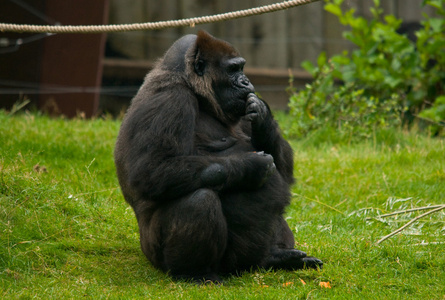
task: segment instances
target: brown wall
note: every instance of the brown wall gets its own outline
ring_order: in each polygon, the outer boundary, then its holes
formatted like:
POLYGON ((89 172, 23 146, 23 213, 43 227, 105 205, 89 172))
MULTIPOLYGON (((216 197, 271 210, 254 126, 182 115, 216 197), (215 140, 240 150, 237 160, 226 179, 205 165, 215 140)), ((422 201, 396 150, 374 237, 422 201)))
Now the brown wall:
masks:
MULTIPOLYGON (((61 113, 69 117, 74 116, 82 112, 87 118, 97 112, 99 101, 99 93, 90 93, 100 89, 102 74, 102 63, 105 41, 105 34, 86 35, 76 34, 58 34, 45 37, 29 43, 24 44, 17 48, 0 48, 0 107, 9 108, 16 102, 25 98, 30 100, 35 104, 51 113, 61 113)), ((23 0, 26 7, 20 6, 10 1, 0 1, 0 20, 3 22, 23 24, 53 24, 57 22, 64 24, 77 25, 102 24, 106 23, 108 18, 108 0, 23 0)), ((1 33, 0 37, 13 41, 20 38, 25 39, 42 37, 42 34, 1 33)))

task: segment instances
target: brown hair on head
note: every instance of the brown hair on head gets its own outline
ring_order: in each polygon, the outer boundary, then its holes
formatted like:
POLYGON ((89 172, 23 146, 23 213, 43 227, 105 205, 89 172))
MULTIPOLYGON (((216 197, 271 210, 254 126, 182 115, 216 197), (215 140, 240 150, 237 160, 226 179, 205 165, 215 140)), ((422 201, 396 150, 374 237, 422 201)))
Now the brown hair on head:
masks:
POLYGON ((218 54, 219 57, 224 56, 235 57, 240 56, 239 52, 229 43, 225 41, 216 38, 211 35, 204 30, 200 30, 197 34, 196 46, 200 53, 206 56, 209 54, 211 55, 218 54))

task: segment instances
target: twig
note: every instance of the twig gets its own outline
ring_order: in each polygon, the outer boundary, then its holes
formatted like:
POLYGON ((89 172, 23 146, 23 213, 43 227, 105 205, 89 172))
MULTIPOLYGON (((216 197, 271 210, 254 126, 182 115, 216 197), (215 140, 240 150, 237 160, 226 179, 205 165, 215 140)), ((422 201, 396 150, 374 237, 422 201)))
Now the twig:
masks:
POLYGON ((20 110, 24 107, 31 102, 30 100, 26 99, 22 101, 14 104, 12 107, 10 112, 9 113, 10 116, 14 114, 20 110))
POLYGON ((421 218, 422 218, 428 215, 444 209, 445 209, 445 205, 442 205, 434 209, 416 217, 395 231, 391 233, 379 240, 376 244, 377 245, 395 235, 399 233, 406 228, 421 218))
POLYGON ((432 209, 444 206, 445 204, 439 204, 441 205, 436 205, 424 207, 414 208, 406 210, 398 211, 386 214, 375 216, 377 217, 369 217, 365 219, 368 220, 375 218, 381 218, 390 216, 400 214, 406 213, 414 211, 424 210, 428 209, 432 209))
POLYGON ((318 203, 327 207, 331 209, 344 215, 344 212, 341 211, 320 201, 318 200, 312 199, 302 195, 294 193, 292 193, 292 196, 300 196, 305 198, 311 201, 318 203))
POLYGON ((423 246, 436 245, 440 245, 445 244, 445 242, 422 242, 420 243, 408 245, 405 246, 423 246))

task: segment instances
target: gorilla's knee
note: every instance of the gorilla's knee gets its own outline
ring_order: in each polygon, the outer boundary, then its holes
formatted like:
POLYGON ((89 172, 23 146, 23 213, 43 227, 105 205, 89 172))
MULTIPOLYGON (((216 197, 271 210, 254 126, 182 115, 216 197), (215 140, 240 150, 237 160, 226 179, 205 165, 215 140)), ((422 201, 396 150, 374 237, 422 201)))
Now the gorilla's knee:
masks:
MULTIPOLYGON (((225 235, 227 230, 220 200, 217 194, 213 191, 209 189, 199 189, 184 199, 181 199, 174 209, 175 210, 174 215, 176 220, 174 221, 176 234, 182 235, 183 237, 187 237, 188 241, 204 242, 205 244, 207 239, 213 239, 218 236, 225 235)), ((164 216, 164 219, 169 219, 169 216, 164 216)))
POLYGON ((210 189, 199 189, 185 198, 181 199, 167 211, 162 218, 168 221, 164 223, 162 231, 165 232, 163 254, 167 269, 178 272, 189 268, 195 270, 217 264, 225 250, 227 238, 227 227, 218 195, 210 189))
POLYGON ((224 218, 220 199, 216 193, 209 189, 202 188, 181 199, 176 203, 170 207, 168 214, 172 214, 171 216, 177 217, 177 222, 185 223, 182 226, 193 226, 193 227, 205 225, 211 225, 210 222, 221 222, 224 218))

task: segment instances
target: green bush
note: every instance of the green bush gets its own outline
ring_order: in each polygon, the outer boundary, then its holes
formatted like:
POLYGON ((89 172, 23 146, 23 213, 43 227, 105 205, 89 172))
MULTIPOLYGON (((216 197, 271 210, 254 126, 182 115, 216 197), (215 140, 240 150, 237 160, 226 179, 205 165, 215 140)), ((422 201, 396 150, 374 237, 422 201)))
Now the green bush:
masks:
POLYGON ((416 32, 417 41, 412 41, 406 36, 397 32, 403 22, 392 15, 383 15, 378 0, 374 0, 375 6, 371 8, 372 16, 371 21, 355 15, 354 8, 344 12, 341 7, 343 0, 331 0, 325 6, 325 10, 337 16, 340 22, 350 28, 342 34, 357 47, 351 52, 346 51, 327 60, 326 53, 321 53, 316 66, 306 60, 302 65, 315 78, 305 89, 298 91, 290 86, 290 114, 295 118, 289 129, 290 136, 303 136, 312 131, 328 127, 334 128, 339 135, 352 139, 369 138, 376 129, 399 126, 404 116, 420 116, 431 121, 433 133, 437 134, 442 129, 445 118, 445 107, 443 99, 445 88, 445 19, 444 0, 426 0, 423 4, 434 7, 438 17, 424 16, 421 29, 416 32))

